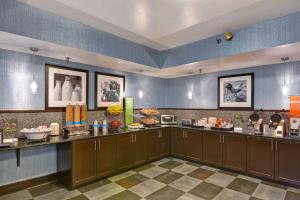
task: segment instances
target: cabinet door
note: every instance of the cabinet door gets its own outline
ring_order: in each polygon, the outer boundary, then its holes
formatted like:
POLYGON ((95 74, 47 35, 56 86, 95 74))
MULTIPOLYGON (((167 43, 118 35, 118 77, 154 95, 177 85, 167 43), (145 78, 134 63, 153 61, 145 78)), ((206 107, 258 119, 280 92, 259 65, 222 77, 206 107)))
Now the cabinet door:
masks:
POLYGON ((247 157, 246 150, 246 137, 242 135, 233 134, 229 134, 225 133, 222 137, 223 145, 222 154, 223 152, 223 167, 229 169, 242 172, 246 172, 246 155, 247 157))
POLYGON ((217 166, 222 166, 222 141, 221 134, 213 132, 204 132, 203 135, 203 162, 217 166))
POLYGON ((275 144, 275 177, 277 180, 286 182, 294 184, 300 186, 300 158, 299 154, 300 150, 300 142, 298 141, 284 140, 277 140, 275 144))
POLYGON ((253 175, 260 176, 268 178, 273 178, 274 176, 274 144, 273 139, 269 138, 262 137, 248 136, 247 139, 247 171, 248 173, 253 175))
POLYGON ((144 132, 138 132, 134 134, 134 141, 135 151, 133 155, 133 158, 135 153, 135 165, 137 165, 145 163, 148 159, 148 155, 147 140, 147 132, 143 131, 144 132))
POLYGON ((185 146, 186 144, 185 151, 186 149, 185 154, 187 158, 197 161, 202 161, 203 159, 203 136, 202 132, 198 130, 194 130, 190 129, 191 130, 186 129, 186 134, 185 132, 186 139, 185 137, 186 141, 185 146))
POLYGON ((135 156, 135 155, 134 135, 135 134, 121 134, 117 136, 117 162, 118 168, 122 170, 127 169, 133 166, 134 166, 135 156))
POLYGON ((72 168, 73 186, 80 185, 80 184, 92 181, 97 178, 96 165, 96 159, 97 144, 95 139, 90 139, 86 140, 72 141, 72 168))
POLYGON ((106 137, 102 137, 96 141, 98 141, 97 166, 97 171, 98 177, 102 177, 113 173, 116 169, 117 146, 117 136, 104 136, 106 137))
POLYGON ((165 156, 168 156, 170 152, 170 144, 169 146, 170 142, 168 141, 170 141, 170 137, 169 132, 170 132, 170 128, 162 128, 164 129, 159 129, 159 133, 158 136, 159 136, 157 149, 158 149, 157 155, 158 153, 158 158, 161 158, 165 156))
POLYGON ((172 128, 171 137, 171 154, 175 156, 184 157, 185 153, 185 141, 183 129, 176 128, 172 128))
POLYGON ((151 160, 155 160, 155 159, 159 158, 159 148, 158 150, 159 144, 159 137, 160 135, 159 130, 150 130, 147 135, 148 139, 147 138, 148 155, 148 159, 151 160))

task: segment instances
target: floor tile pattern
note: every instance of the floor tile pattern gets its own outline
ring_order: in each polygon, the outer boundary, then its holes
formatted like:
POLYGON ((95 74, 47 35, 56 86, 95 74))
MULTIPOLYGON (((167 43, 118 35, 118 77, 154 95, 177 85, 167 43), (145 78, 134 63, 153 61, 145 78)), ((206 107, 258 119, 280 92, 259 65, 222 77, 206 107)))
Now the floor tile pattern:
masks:
POLYGON ((300 200, 300 189, 277 184, 271 182, 263 181, 259 179, 207 166, 170 157, 171 158, 165 158, 109 178, 94 182, 71 191, 67 190, 64 186, 56 182, 45 184, 30 188, 10 194, 0 196, 0 200, 60 200, 211 200, 300 200))

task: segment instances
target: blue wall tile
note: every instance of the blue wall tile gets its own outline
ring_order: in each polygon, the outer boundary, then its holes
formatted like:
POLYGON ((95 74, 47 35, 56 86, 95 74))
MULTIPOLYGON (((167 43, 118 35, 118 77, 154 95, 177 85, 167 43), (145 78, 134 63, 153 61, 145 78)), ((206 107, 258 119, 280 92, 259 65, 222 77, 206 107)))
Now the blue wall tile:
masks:
POLYGON ((122 59, 154 67, 158 67, 159 51, 147 47, 116 36, 106 32, 102 31, 96 29, 78 22, 62 17, 40 9, 32 7, 26 4, 13 0, 1 0, 0 7, 0 31, 8 32, 41 40, 90 51, 105 55, 122 59))
POLYGON ((147 106, 154 107, 163 107, 164 101, 164 97, 159 93, 164 90, 164 79, 163 79, 130 73, 115 71, 111 70, 111 69, 87 65, 73 62, 68 63, 65 61, 44 57, 4 50, 0 50, 0 93, 6 95, 0 95, 0 110, 43 110, 45 107, 45 64, 49 63, 57 65, 89 70, 89 100, 88 105, 90 109, 94 109, 95 77, 94 72, 101 72, 125 75, 126 96, 135 96, 135 107, 143 107, 147 106), (30 93, 30 84, 33 78, 33 74, 35 75, 39 88, 39 92, 36 96, 30 93), (143 90, 145 94, 143 99, 138 98, 138 90, 143 90))
POLYGON ((234 31, 234 39, 230 42, 226 42, 223 38, 223 35, 218 35, 213 37, 177 47, 161 52, 159 64, 163 67, 168 67, 204 60, 210 59, 243 53, 266 48, 274 47, 280 45, 298 42, 300 41, 300 12, 290 15, 266 21, 242 29, 234 31), (217 45, 216 38, 222 38, 222 43, 217 45))
POLYGON ((56 153, 56 145, 49 145, 47 146, 30 148, 26 149, 22 149, 20 153, 21 157, 20 162, 20 167, 17 167, 16 156, 16 151, 8 151, 0 152, 0 186, 14 182, 18 180, 19 181, 26 179, 44 175, 51 174, 57 172, 56 153))
POLYGON ((289 100, 288 96, 284 96, 281 91, 284 81, 285 76, 289 89, 289 95, 300 95, 300 88, 299 84, 300 80, 300 62, 291 62, 291 63, 271 65, 235 70, 213 73, 192 76, 169 79, 165 80, 165 107, 174 108, 194 108, 213 109, 217 108, 218 96, 217 86, 218 80, 218 76, 239 74, 252 72, 255 74, 254 91, 255 89, 254 100, 255 109, 289 109, 289 100), (193 99, 189 100, 187 96, 188 91, 193 91, 193 99))

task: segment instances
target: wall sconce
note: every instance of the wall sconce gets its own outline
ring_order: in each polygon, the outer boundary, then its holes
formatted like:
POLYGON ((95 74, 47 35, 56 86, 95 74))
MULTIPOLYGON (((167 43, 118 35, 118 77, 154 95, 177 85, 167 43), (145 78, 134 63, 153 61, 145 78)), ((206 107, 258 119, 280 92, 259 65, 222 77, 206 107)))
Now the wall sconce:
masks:
POLYGON ((30 85, 31 93, 34 94, 38 94, 38 85, 35 79, 35 78, 34 74, 33 77, 32 81, 30 85))
MULTIPOLYGON (((30 89, 32 94, 38 94, 38 85, 35 79, 35 75, 33 72, 33 78, 30 85, 30 89)), ((30 51, 32 52, 32 56, 35 56, 35 52, 36 54, 39 50, 39 49, 34 47, 30 47, 30 51)))
POLYGON ((143 99, 143 96, 144 94, 142 90, 140 90, 138 94, 139 98, 139 99, 143 99))
POLYGON ((285 80, 284 79, 284 84, 282 88, 282 94, 285 96, 289 95, 288 94, 288 89, 289 91, 288 86, 289 85, 287 85, 285 80))
POLYGON ((193 95, 191 91, 189 91, 188 94, 188 99, 190 99, 191 100, 193 95))

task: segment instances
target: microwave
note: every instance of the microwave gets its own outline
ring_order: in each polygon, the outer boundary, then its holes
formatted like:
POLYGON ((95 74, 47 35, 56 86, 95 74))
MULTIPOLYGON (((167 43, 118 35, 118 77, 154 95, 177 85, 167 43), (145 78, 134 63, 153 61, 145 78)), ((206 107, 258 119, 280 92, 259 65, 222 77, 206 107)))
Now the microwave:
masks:
POLYGON ((161 124, 177 124, 177 119, 176 115, 161 115, 161 124))

